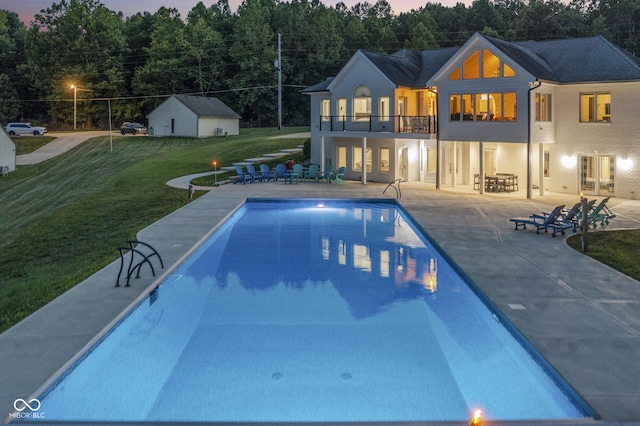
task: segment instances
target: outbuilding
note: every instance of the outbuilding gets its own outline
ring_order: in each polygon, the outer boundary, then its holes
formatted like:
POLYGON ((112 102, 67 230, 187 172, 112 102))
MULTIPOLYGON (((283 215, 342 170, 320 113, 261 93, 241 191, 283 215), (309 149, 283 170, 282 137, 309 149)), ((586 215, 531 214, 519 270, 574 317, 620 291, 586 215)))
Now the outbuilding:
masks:
POLYGON ((239 115, 220 100, 214 97, 183 95, 172 95, 148 115, 149 136, 177 136, 201 138, 216 136, 239 135, 239 115))
POLYGON ((16 148, 15 144, 2 128, 0 131, 0 175, 5 175, 12 171, 15 171, 16 165, 16 148))

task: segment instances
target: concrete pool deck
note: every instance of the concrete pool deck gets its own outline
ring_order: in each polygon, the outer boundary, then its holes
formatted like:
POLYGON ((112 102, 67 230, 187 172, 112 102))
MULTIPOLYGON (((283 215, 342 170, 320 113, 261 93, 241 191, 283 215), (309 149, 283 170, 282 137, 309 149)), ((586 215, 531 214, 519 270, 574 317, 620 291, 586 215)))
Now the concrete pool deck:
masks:
MULTIPOLYGON (((549 210, 559 204, 572 205, 579 200, 576 195, 550 194, 527 201, 522 194, 473 194, 467 189, 434 191, 430 185, 403 183, 401 203, 421 225, 603 419, 603 424, 640 425, 640 282, 631 279, 567 247, 563 238, 552 238, 550 234, 537 235, 530 230, 516 232, 509 218, 549 210)), ((394 198, 395 191, 382 193, 386 185, 372 183, 339 185, 315 183, 283 184, 279 182, 220 186, 139 232, 138 238, 154 246, 162 256, 166 267, 153 278, 148 269, 129 287, 114 288, 120 261, 115 261, 10 329, 0 335, 0 419, 13 412, 14 401, 19 398, 27 400, 57 371, 151 285, 195 244, 247 198, 394 198)), ((640 228, 640 201, 612 199, 609 204, 617 215, 608 229, 640 228)))

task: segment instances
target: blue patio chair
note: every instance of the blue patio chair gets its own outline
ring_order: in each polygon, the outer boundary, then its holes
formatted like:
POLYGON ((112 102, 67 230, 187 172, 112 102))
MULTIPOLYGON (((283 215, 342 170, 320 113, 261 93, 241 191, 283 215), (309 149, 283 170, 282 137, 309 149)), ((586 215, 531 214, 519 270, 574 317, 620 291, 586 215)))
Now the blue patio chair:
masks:
POLYGON ((258 180, 262 181, 261 176, 261 172, 257 172, 253 164, 249 164, 245 167, 247 168, 247 173, 251 175, 252 179, 252 181, 258 180))
POLYGON ((333 174, 330 178, 330 182, 334 182, 337 184, 345 184, 344 180, 342 179, 345 173, 346 169, 346 167, 342 166, 337 170, 335 174, 333 174))
MULTIPOLYGON (((302 170, 303 168, 301 164, 294 164, 293 167, 292 171, 287 173, 287 176, 291 184, 293 184, 294 179, 297 184, 302 177, 302 170)), ((285 178, 285 182, 286 184, 286 180, 285 178)))
POLYGON ((267 181, 274 179, 274 175, 271 172, 268 165, 264 164, 261 164, 260 166, 262 182, 267 181))
POLYGON ((608 225, 610 220, 616 217, 612 212, 606 205, 610 198, 611 197, 606 197, 601 200, 587 215, 588 224, 592 226, 595 230, 600 223, 601 229, 608 225))
POLYGON ((235 168, 238 177, 239 178, 234 181, 234 184, 239 183, 247 184, 245 183, 247 182, 253 183, 253 178, 251 174, 247 172, 244 172, 242 166, 236 165, 235 168))
POLYGON ((561 236, 565 234, 565 230, 570 228, 574 225, 569 224, 565 224, 560 221, 560 219, 564 205, 559 205, 552 212, 547 215, 541 215, 533 214, 526 218, 511 218, 510 221, 515 223, 515 228, 517 231, 520 226, 525 230, 527 225, 535 226, 537 235, 542 228, 546 233, 550 228, 553 232, 551 237, 555 237, 557 232, 561 232, 561 236))
POLYGON ((316 164, 311 164, 308 170, 305 175, 305 179, 308 180, 313 180, 317 182, 319 180, 319 176, 318 172, 319 166, 316 164))
POLYGON ((330 182, 333 170, 333 166, 329 165, 330 166, 327 166, 325 170, 319 177, 319 179, 324 180, 322 181, 330 182))
MULTIPOLYGON (((283 164, 277 164, 276 166, 276 170, 274 180, 277 182, 279 178, 286 179, 287 176, 286 166, 283 164)), ((286 184, 286 180, 285 179, 285 182, 286 184)))

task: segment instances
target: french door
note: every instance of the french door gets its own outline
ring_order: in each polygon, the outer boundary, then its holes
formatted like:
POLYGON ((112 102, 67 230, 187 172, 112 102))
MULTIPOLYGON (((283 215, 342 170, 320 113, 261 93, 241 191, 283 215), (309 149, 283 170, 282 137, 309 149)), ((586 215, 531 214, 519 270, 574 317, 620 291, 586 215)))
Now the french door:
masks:
POLYGON ((580 177, 579 188, 581 193, 593 195, 613 195, 615 191, 615 156, 605 155, 580 155, 580 177))

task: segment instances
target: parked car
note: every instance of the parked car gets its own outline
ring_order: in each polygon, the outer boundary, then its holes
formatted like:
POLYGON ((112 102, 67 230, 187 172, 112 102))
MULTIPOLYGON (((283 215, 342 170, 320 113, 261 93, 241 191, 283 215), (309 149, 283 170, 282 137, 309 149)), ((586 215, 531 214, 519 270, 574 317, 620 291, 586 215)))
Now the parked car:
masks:
POLYGON ((8 123, 4 128, 6 132, 9 136, 24 135, 44 135, 48 130, 44 127, 31 126, 31 123, 8 123))
POLYGON ((128 133, 135 134, 147 134, 148 132, 146 127, 140 123, 134 122, 124 122, 121 126, 120 131, 121 129, 121 134, 124 135, 128 133))

